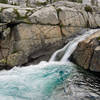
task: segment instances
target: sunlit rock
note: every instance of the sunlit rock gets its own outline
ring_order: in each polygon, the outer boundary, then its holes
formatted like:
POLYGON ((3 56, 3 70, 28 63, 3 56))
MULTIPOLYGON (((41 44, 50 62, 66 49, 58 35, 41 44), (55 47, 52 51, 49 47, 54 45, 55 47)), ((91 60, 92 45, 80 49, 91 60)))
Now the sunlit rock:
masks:
POLYGON ((100 60, 99 62, 100 56, 100 31, 97 32, 89 37, 90 38, 87 38, 83 41, 79 43, 76 49, 72 55, 71 57, 72 61, 79 65, 80 66, 86 69, 88 69, 95 72, 100 72, 100 60))

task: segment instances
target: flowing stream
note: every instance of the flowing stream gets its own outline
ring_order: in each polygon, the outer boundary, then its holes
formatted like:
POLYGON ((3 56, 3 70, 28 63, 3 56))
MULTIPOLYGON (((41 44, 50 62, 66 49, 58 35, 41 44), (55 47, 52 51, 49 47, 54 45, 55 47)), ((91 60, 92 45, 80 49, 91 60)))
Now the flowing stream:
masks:
POLYGON ((75 38, 71 41, 63 48, 55 52, 52 56, 49 62, 42 61, 37 65, 31 65, 27 67, 19 68, 20 67, 15 67, 12 69, 8 71, 3 70, 3 71, 0 72, 0 100, 100 100, 100 79, 92 74, 75 65, 68 60, 68 59, 72 53, 75 49, 78 43, 83 40, 90 35, 97 31, 99 31, 95 29, 94 29, 86 32, 82 35, 75 38), (59 56, 59 61, 58 59, 59 56))

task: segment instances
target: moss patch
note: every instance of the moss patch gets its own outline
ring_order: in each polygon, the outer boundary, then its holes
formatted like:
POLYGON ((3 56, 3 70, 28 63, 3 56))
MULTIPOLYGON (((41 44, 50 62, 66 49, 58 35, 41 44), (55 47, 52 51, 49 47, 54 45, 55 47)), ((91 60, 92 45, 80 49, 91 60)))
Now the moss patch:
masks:
POLYGON ((1 59, 0 62, 2 64, 6 64, 7 62, 7 60, 5 59, 1 59))
POLYGON ((1 13, 4 9, 8 9, 3 7, 1 9, 0 7, 0 11, 1 13))
POLYGON ((28 11, 25 15, 26 16, 21 16, 17 9, 14 8, 14 12, 17 16, 16 15, 16 20, 24 22, 28 24, 31 24, 30 20, 29 20, 27 15, 28 11))

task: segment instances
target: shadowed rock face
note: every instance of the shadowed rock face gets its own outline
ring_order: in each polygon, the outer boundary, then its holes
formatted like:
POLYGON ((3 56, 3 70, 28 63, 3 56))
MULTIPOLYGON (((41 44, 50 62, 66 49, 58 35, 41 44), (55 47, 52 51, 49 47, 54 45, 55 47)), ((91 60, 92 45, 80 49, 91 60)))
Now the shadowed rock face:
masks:
POLYGON ((91 71, 100 72, 100 31, 97 32, 85 40, 79 43, 75 51, 74 52, 71 57, 71 60, 80 66, 84 67, 83 68, 91 70, 91 71))
POLYGON ((51 49, 52 53, 58 48, 62 46, 65 40, 66 39, 76 34, 85 28, 93 28, 100 27, 100 11, 95 7, 90 6, 93 12, 86 11, 85 9, 85 5, 84 5, 77 3, 70 2, 64 1, 58 1, 60 2, 56 2, 47 6, 41 7, 32 7, 32 8, 16 6, 12 5, 4 4, 0 4, 0 23, 6 23, 6 27, 3 28, 3 30, 2 34, 3 34, 5 38, 2 40, 0 40, 0 65, 7 65, 12 66, 21 65, 27 63, 29 60, 31 58, 35 60, 39 58, 39 60, 40 62, 40 58, 43 56, 42 53, 37 54, 39 53, 36 51, 40 51, 39 52, 43 50, 43 53, 47 48, 47 51, 49 51, 48 49, 51 49), (53 52, 52 50, 53 48, 53 52), (34 56, 35 54, 35 58, 34 56))

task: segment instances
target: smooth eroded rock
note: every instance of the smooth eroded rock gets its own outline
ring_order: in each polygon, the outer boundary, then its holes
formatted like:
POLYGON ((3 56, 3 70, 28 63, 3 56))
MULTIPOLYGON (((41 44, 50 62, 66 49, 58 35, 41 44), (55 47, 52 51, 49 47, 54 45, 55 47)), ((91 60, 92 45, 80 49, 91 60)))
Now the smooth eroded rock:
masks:
POLYGON ((97 32, 87 38, 83 41, 79 43, 76 49, 71 56, 71 60, 78 65, 86 69, 88 69, 95 72, 100 72, 100 31, 97 32))
POLYGON ((32 14, 29 18, 32 23, 36 23, 39 24, 37 23, 46 24, 50 24, 55 25, 59 23, 59 22, 56 9, 52 6, 48 6, 50 7, 45 7, 39 10, 32 14))
POLYGON ((76 27, 74 26, 80 27, 84 27, 85 26, 85 22, 83 17, 79 11, 73 8, 64 7, 60 7, 58 8, 59 14, 59 18, 61 22, 61 25, 63 26, 67 26, 76 27))

